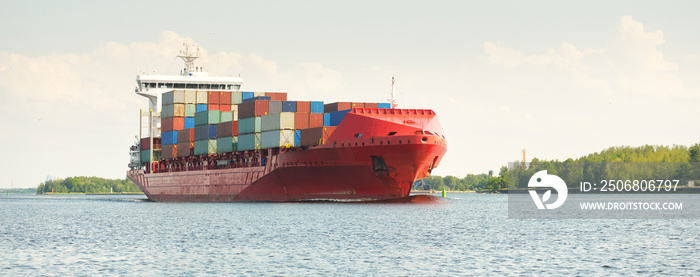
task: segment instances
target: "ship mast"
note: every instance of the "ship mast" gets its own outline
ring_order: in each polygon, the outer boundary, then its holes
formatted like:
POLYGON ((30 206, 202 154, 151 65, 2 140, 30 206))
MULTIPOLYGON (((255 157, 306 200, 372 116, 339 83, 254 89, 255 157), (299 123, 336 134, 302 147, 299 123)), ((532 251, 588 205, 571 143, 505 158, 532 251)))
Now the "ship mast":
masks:
POLYGON ((394 93, 395 85, 395 79, 396 78, 392 77, 391 95, 391 99, 388 100, 390 100, 391 108, 393 109, 397 106, 398 106, 397 100, 395 97, 395 91, 394 93))
POLYGON ((199 48, 200 47, 196 46, 196 53, 192 52, 194 49, 191 50, 190 47, 194 48, 195 46, 188 43, 183 43, 184 50, 180 50, 180 55, 176 56, 180 58, 185 62, 185 69, 182 74, 182 76, 186 76, 190 74, 188 73, 196 72, 194 65, 194 60, 195 60, 200 57, 199 56, 199 48))

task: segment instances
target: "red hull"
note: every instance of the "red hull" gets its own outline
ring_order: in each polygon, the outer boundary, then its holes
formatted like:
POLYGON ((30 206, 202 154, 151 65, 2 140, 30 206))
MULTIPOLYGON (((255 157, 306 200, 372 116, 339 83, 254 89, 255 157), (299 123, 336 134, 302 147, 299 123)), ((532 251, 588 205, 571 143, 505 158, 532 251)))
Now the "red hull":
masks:
POLYGON ((347 115, 327 142, 323 145, 309 148, 279 149, 260 150, 266 153, 267 161, 264 166, 181 171, 177 172, 145 173, 141 170, 128 172, 127 176, 139 185, 150 200, 174 202, 184 201, 201 202, 266 201, 350 200, 381 200, 407 197, 415 180, 426 177, 439 163, 446 150, 446 141, 441 135, 442 131, 433 111, 417 110, 426 114, 416 114, 415 110, 396 110, 356 109, 347 115), (385 111, 399 111, 388 115, 385 111))

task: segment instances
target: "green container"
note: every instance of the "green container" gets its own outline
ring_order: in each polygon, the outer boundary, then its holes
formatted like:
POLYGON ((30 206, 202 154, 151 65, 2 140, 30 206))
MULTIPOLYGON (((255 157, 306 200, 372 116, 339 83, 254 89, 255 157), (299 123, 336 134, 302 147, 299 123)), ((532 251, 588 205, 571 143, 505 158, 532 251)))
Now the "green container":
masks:
POLYGON ((233 112, 221 112, 221 117, 220 122, 228 122, 233 121, 233 112))
POLYGON ((261 117, 252 117, 248 118, 240 119, 238 123, 238 134, 243 134, 260 133, 261 131, 261 124, 262 120, 261 117))
POLYGON ((206 110, 208 111, 203 111, 195 113, 195 126, 212 125, 214 125, 220 123, 221 112, 218 110, 206 110))
POLYGON ((213 139, 211 140, 205 140, 195 141, 194 144, 194 155, 209 155, 216 154, 217 152, 217 140, 213 139))
POLYGON ((239 135, 238 137, 238 151, 254 150, 261 149, 261 133, 254 133, 252 134, 239 135))
POLYGON ((224 137, 222 138, 217 138, 216 143, 216 152, 219 153, 230 153, 234 151, 233 144, 233 137, 224 137))
MULTIPOLYGON (((140 159, 141 163, 151 162, 150 158, 149 160, 150 150, 142 150, 140 154, 140 159)), ((154 149, 153 151, 155 159, 154 161, 159 161, 161 158, 161 150, 159 149, 154 149)))
POLYGON ((169 105, 165 105, 162 107, 161 114, 161 118, 164 119, 172 118, 174 113, 174 105, 170 104, 169 105))
POLYGON ((194 117, 196 112, 196 105, 194 104, 186 104, 185 109, 185 117, 194 117))
POLYGON ((162 106, 165 107, 165 106, 174 104, 174 91, 169 91, 162 94, 162 106))
POLYGON ((242 103, 242 92, 238 91, 239 92, 232 92, 231 95, 231 104, 233 105, 242 103))

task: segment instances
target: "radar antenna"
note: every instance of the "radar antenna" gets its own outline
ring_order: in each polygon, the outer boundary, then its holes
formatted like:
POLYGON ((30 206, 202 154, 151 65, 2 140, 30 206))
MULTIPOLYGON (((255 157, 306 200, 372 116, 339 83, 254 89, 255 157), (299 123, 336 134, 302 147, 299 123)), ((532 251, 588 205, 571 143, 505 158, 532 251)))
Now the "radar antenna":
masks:
POLYGON ((180 50, 180 55, 176 56, 180 58, 185 62, 185 69, 183 73, 183 75, 189 75, 189 73, 194 72, 195 72, 194 61, 195 60, 200 57, 199 56, 199 46, 188 44, 190 43, 183 43, 184 50, 180 50), (197 52, 193 52, 195 47, 197 52))

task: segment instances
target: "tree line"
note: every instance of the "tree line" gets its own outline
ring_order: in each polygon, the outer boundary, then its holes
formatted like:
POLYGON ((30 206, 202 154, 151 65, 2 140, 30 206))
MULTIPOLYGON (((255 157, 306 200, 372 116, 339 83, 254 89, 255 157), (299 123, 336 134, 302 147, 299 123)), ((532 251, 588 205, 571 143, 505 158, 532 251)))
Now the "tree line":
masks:
POLYGON ((558 175, 570 188, 577 188, 582 181, 593 182, 599 182, 603 180, 670 180, 677 179, 682 181, 683 186, 687 180, 700 180, 700 144, 696 144, 689 147, 676 145, 670 147, 646 145, 638 147, 613 147, 575 159, 568 159, 564 161, 552 160, 548 161, 533 158, 531 162, 524 164, 520 161, 515 161, 506 166, 501 167, 498 176, 490 177, 486 174, 468 174, 463 178, 452 176, 441 177, 433 176, 417 181, 414 185, 414 189, 423 190, 441 190, 443 187, 448 190, 465 191, 469 190, 474 191, 506 189, 526 188, 532 175, 542 170, 547 170, 547 174, 558 175))
POLYGON ((42 183, 37 187, 36 194, 52 193, 108 193, 112 192, 117 193, 140 193, 141 191, 135 183, 127 179, 109 179, 94 177, 86 177, 81 176, 77 177, 70 177, 65 179, 48 181, 42 183))

